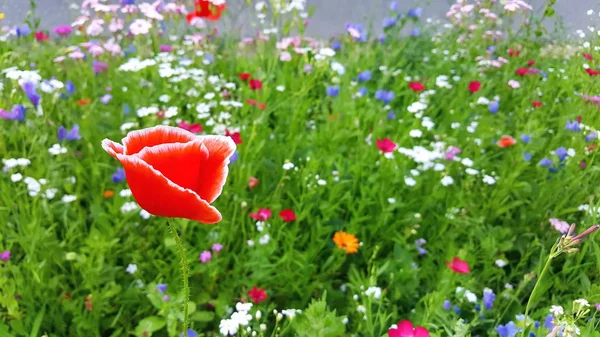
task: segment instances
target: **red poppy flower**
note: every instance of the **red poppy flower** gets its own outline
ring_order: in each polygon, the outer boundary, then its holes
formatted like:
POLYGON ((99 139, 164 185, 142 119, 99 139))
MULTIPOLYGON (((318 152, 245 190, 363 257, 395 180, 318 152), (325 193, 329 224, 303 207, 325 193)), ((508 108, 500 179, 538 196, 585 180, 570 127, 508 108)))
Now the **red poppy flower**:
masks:
POLYGON ((464 274, 470 273, 470 271, 469 266, 467 262, 462 260, 457 257, 454 257, 450 263, 450 261, 446 261, 447 266, 452 270, 457 273, 464 274))
POLYGON ((428 330, 425 328, 420 326, 414 327, 412 323, 407 320, 401 321, 403 322, 398 323, 396 328, 390 329, 388 331, 388 337, 430 337, 428 330))
POLYGON ((250 82, 249 83, 250 89, 254 90, 258 90, 262 88, 262 82, 260 80, 256 79, 252 79, 248 81, 250 82))
POLYGON ((260 208, 258 212, 248 214, 254 219, 260 221, 266 221, 270 218, 272 213, 270 209, 266 208, 260 208))
POLYGON ((35 32, 34 35, 35 39, 39 42, 41 42, 49 40, 49 35, 42 31, 37 31, 39 32, 35 32))
POLYGON ((584 58, 590 61, 594 60, 593 59, 593 58, 590 54, 586 53, 583 53, 584 58))
POLYGON ((537 101, 535 101, 532 103, 533 107, 538 108, 542 106, 543 104, 542 102, 535 100, 537 101))
POLYGON ((522 75, 520 76, 526 75, 529 71, 529 69, 525 68, 519 68, 514 72, 518 75, 522 75))
POLYGON ((241 73, 238 75, 241 80, 246 81, 250 79, 251 75, 250 73, 241 73))
POLYGON ((187 122, 183 121, 178 124, 178 127, 193 133, 199 133, 203 131, 203 129, 201 125, 197 123, 189 124, 187 122))
POLYGON ((508 147, 512 146, 516 144, 516 140, 513 137, 505 135, 501 137, 501 138, 497 143, 498 146, 502 148, 508 147))
POLYGON ((246 101, 247 104, 254 106, 258 103, 257 102, 256 100, 248 99, 246 101))
POLYGON ((220 136, 198 136, 180 128, 160 125, 155 127, 129 132, 120 145, 106 138, 102 142, 102 148, 124 165, 127 182, 135 199, 142 208, 151 214, 158 216, 185 218, 207 224, 215 223, 221 221, 221 215, 217 209, 210 205, 220 194, 227 178, 229 158, 234 154, 236 147, 231 138, 220 136))
POLYGON ((255 286, 250 290, 249 289, 248 294, 254 303, 257 304, 267 299, 266 289, 261 289, 255 286))
POLYGON ((508 52, 511 57, 516 57, 520 56, 520 52, 519 50, 509 49, 509 51, 508 52))
POLYGON ((216 6, 212 4, 210 0, 195 0, 194 11, 186 15, 187 22, 191 24, 194 19, 199 18, 203 18, 211 21, 215 21, 220 18, 222 13, 226 8, 226 4, 224 3, 221 5, 216 6))
POLYGON ((260 180, 252 176, 252 177, 249 178, 248 183, 249 188, 252 189, 256 187, 259 184, 260 180))
POLYGON ((257 103, 257 107, 260 109, 266 109, 267 107, 267 105, 263 103, 259 103, 261 102, 257 103))
POLYGON ((231 138, 235 143, 237 145, 242 144, 241 134, 239 132, 235 132, 231 133, 226 129, 225 134, 226 136, 231 138))
POLYGON ((596 76, 600 75, 600 71, 597 71, 590 68, 587 68, 586 71, 590 76, 596 76))
POLYGON ((419 92, 425 90, 425 86, 420 82, 410 82, 409 85, 410 89, 416 92, 419 92))
POLYGON ((480 90, 481 86, 480 82, 478 81, 471 81, 468 86, 468 90, 472 93, 474 93, 480 90))
POLYGON ((397 148, 397 144, 392 141, 388 138, 381 139, 383 140, 378 139, 376 140, 376 144, 379 149, 380 150, 385 153, 390 153, 392 152, 397 148))
POLYGON ((284 222, 290 222, 296 220, 296 216, 293 210, 289 209, 283 209, 279 214, 279 215, 284 222))
POLYGON ((90 98, 83 98, 85 99, 81 99, 77 101, 78 104, 82 106, 84 106, 92 102, 92 99, 90 98))
POLYGON ((527 63, 528 66, 531 67, 534 65, 535 65, 535 61, 533 60, 529 60, 527 63))

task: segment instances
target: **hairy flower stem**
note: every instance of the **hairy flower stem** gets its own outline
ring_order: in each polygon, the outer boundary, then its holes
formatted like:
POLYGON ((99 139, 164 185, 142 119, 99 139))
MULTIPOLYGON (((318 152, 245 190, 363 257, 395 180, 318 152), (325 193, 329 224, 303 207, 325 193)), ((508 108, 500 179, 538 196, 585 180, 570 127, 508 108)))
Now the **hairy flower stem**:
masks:
POLYGON ((177 231, 173 224, 173 219, 169 218, 167 220, 169 227, 169 229, 172 233, 179 251, 181 268, 182 269, 184 298, 183 301, 183 337, 187 337, 188 317, 188 305, 190 294, 189 286, 188 282, 189 274, 189 270, 185 250, 184 244, 177 231))

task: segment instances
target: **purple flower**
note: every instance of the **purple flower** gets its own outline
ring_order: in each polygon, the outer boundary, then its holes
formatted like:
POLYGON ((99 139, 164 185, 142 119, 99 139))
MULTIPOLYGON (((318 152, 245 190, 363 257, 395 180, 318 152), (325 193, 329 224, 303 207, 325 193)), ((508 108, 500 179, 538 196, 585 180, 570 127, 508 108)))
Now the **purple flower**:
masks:
POLYGON ((160 51, 163 52, 169 52, 173 51, 173 47, 170 45, 161 45, 160 47, 160 51))
POLYGON ((22 26, 16 26, 15 29, 16 34, 18 37, 27 35, 31 33, 31 31, 28 25, 26 24, 22 26))
POLYGON ((417 246, 417 250, 420 255, 425 255, 427 254, 427 250, 426 250, 423 248, 419 246, 418 248, 417 246))
POLYGON ((0 109, 0 118, 19 121, 24 121, 25 117, 26 108, 22 105, 18 104, 15 104, 10 112, 0 109))
POLYGON ((397 12, 399 9, 399 7, 397 1, 392 1, 390 4, 390 10, 393 11, 397 12))
POLYGON ((58 132, 58 138, 59 142, 61 142, 65 140, 70 141, 82 139, 79 133, 79 127, 76 123, 72 128, 72 129, 68 131, 62 126, 59 127, 58 132))
POLYGON ((375 94, 375 98, 380 101, 381 101, 385 104, 389 104, 394 98, 395 96, 394 92, 390 91, 381 90, 377 90, 377 91, 375 94))
POLYGON ((66 25, 62 25, 54 28, 54 33, 55 33, 62 37, 66 37, 66 36, 70 35, 73 30, 71 26, 66 25))
POLYGON ((358 82, 363 82, 368 81, 372 78, 372 74, 371 71, 367 70, 360 72, 358 76, 358 82))
POLYGON ((492 114, 496 114, 499 109, 499 102, 497 101, 491 101, 488 106, 489 110, 492 114))
POLYGON ((568 152, 567 152, 566 148, 562 147, 559 147, 559 148, 555 150, 555 154, 558 156, 560 161, 562 161, 568 156, 568 152))
POLYGON ((3 251, 5 252, 0 253, 0 260, 6 263, 7 262, 9 261, 11 256, 11 252, 8 250, 3 251))
POLYGON ((411 9, 410 9, 407 14, 410 17, 416 18, 420 18, 422 15, 423 9, 419 7, 411 9))
POLYGON ((385 34, 381 34, 379 37, 379 39, 378 39, 381 44, 384 44, 386 41, 386 36, 385 34))
POLYGON ((424 238, 420 238, 414 241, 415 245, 420 246, 427 244, 427 242, 424 238))
POLYGON ((73 95, 76 89, 75 85, 69 80, 67 80, 65 84, 65 88, 67 92, 69 95, 73 95))
POLYGON ((449 310, 451 307, 451 302, 449 300, 445 300, 443 304, 443 309, 445 310, 449 310))
POLYGON ((201 263, 206 263, 210 261, 212 257, 212 255, 210 251, 206 250, 201 253, 199 258, 201 263))
POLYGON ((33 105, 37 108, 38 105, 41 98, 39 94, 37 94, 36 89, 36 84, 32 82, 27 82, 23 83, 22 88, 26 95, 30 100, 33 105))
POLYGON ((171 299, 170 296, 166 295, 164 295, 163 298, 164 301, 169 301, 171 299))
POLYGON ((528 144, 529 143, 531 138, 530 135, 526 134, 522 134, 520 137, 521 141, 526 144, 528 144))
POLYGON ((489 310, 490 309, 493 307, 494 302, 496 298, 496 296, 492 290, 488 288, 485 288, 483 294, 483 300, 485 308, 489 310))
POLYGON ((230 158, 230 163, 229 163, 230 165, 237 161, 239 156, 239 154, 237 150, 236 150, 232 156, 230 158))
POLYGON ((107 94, 103 95, 100 99, 100 101, 104 104, 108 104, 113 97, 111 94, 107 94))
POLYGON ((108 64, 104 62, 99 62, 101 61, 94 60, 93 63, 93 72, 97 74, 106 71, 108 68, 108 64))
POLYGON ((331 43, 331 48, 337 51, 341 49, 341 42, 336 40, 331 43))
POLYGON ((387 17, 383 19, 382 24, 383 28, 390 28, 395 26, 396 24, 396 17, 387 17))
POLYGON ((587 142, 592 141, 592 140, 597 139, 597 134, 593 131, 592 131, 587 135, 586 135, 585 139, 587 142))
POLYGON ((577 122, 576 120, 573 121, 567 121, 565 127, 566 130, 575 131, 575 132, 579 132, 581 131, 578 120, 577 122))
POLYGON ((329 86, 326 88, 326 92, 328 96, 333 97, 337 96, 339 93, 339 86, 329 86))
POLYGON ((133 5, 135 4, 135 0, 121 0, 121 5, 125 6, 126 5, 133 5))
POLYGON ((122 168, 118 168, 111 178, 114 183, 119 183, 125 180, 125 172, 122 168))
POLYGON ((211 248, 215 253, 221 251, 223 247, 223 245, 219 243, 214 243, 216 244, 213 244, 211 248))
POLYGON ((539 165, 543 167, 547 167, 551 166, 553 162, 552 161, 551 159, 547 158, 543 158, 539 163, 539 165))
POLYGON ((420 33, 420 29, 418 28, 414 28, 411 32, 411 37, 417 37, 420 33))
POLYGON ((162 293, 166 292, 167 284, 157 284, 157 290, 161 292, 162 293))
POLYGON ((498 334, 502 337, 515 337, 519 331, 521 331, 522 330, 518 328, 514 322, 511 321, 505 325, 500 325, 495 329, 498 334))
POLYGON ((598 311, 600 311, 600 303, 595 303, 595 306, 598 311))
POLYGON ((308 73, 312 71, 313 67, 309 64, 305 64, 303 68, 304 72, 308 73))

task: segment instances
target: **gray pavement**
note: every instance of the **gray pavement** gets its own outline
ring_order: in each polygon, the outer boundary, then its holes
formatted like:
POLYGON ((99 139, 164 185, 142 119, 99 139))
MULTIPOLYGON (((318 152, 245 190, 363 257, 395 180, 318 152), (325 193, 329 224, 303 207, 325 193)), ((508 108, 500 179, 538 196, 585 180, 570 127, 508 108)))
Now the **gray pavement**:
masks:
MULTIPOLYGON (((317 8, 308 28, 308 34, 315 36, 326 37, 343 31, 344 23, 349 22, 367 24, 371 23, 379 29, 382 18, 388 13, 389 0, 308 0, 308 4, 317 8)), ((600 0, 559 0, 555 7, 558 15, 563 18, 565 26, 571 31, 579 29, 585 29, 589 25, 600 25, 600 18, 597 13, 600 6, 600 0), (594 9, 596 13, 592 16, 587 15, 588 9, 594 9)), ((38 15, 42 18, 42 28, 50 28, 60 24, 70 23, 75 14, 68 6, 72 3, 81 3, 81 0, 37 0, 38 6, 38 15)), ((0 0, 0 12, 5 13, 5 19, 0 21, 0 25, 13 25, 23 21, 29 8, 29 0, 0 0)), ((405 11, 420 3, 425 8, 424 17, 442 18, 453 1, 441 0, 418 1, 414 0, 398 0, 401 10, 405 11)), ((245 0, 228 0, 229 10, 228 26, 242 28, 246 31, 250 28, 248 24, 251 20, 248 12, 243 10, 245 4, 245 0)), ((527 0, 537 10, 542 9, 546 0, 527 0)), ((141 2, 145 0, 137 0, 141 2)))

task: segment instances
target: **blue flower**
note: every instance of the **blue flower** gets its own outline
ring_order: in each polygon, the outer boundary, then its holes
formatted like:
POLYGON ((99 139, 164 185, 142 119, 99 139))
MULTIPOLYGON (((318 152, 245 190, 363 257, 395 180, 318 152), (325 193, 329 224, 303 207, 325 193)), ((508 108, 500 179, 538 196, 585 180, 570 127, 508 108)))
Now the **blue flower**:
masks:
POLYGON ((326 92, 328 96, 333 97, 337 96, 339 93, 339 86, 329 86, 326 88, 326 92))
POLYGON ((553 329, 554 329, 555 325, 553 323, 553 319, 554 319, 552 314, 548 314, 546 317, 544 324, 544 327, 550 331, 553 329))
POLYGON ((522 154, 524 160, 528 162, 529 161, 532 159, 532 154, 528 152, 524 152, 523 155, 522 154))
POLYGON ((390 4, 390 10, 393 11, 397 12, 399 9, 399 7, 397 1, 392 1, 390 4))
POLYGON ((230 165, 237 161, 238 160, 238 156, 239 156, 237 149, 232 156, 230 158, 230 163, 229 163, 230 165))
POLYGON ((123 106, 123 113, 124 115, 128 115, 130 113, 131 109, 129 105, 125 103, 123 106))
POLYGON ((522 134, 520 137, 521 141, 526 144, 528 144, 530 142, 531 138, 531 136, 527 134, 522 134))
POLYGON ((122 168, 118 168, 111 178, 114 183, 119 183, 125 180, 126 176, 125 177, 125 172, 122 168))
POLYGON ((205 62, 204 63, 206 64, 210 64, 214 62, 214 58, 211 54, 207 53, 206 53, 204 58, 205 62))
POLYGON ((576 132, 580 132, 581 130, 579 124, 579 122, 575 120, 576 121, 567 121, 565 127, 566 130, 574 131, 576 132))
POLYGON ((396 17, 387 17, 383 19, 382 24, 383 28, 390 28, 395 26, 396 24, 396 17))
POLYGON ((489 310, 489 309, 493 308, 493 305, 496 298, 496 296, 492 290, 488 288, 485 288, 483 294, 483 300, 485 308, 489 310))
POLYGON ((393 100, 395 96, 394 92, 390 91, 381 90, 377 90, 377 91, 375 94, 375 98, 380 101, 381 101, 386 104, 388 104, 393 100))
POLYGON ((363 82, 368 81, 372 78, 372 74, 371 71, 367 70, 364 71, 359 73, 358 78, 358 82, 363 82))
POLYGON ((498 334, 502 337, 515 337, 517 334, 521 329, 518 328, 514 322, 511 321, 505 325, 500 325, 495 329, 498 334))
POLYGON ((76 89, 75 85, 69 80, 67 80, 65 84, 65 87, 66 91, 69 95, 73 95, 76 89))
POLYGON ((27 35, 31 33, 31 31, 28 25, 26 24, 22 26, 16 26, 15 29, 16 34, 18 37, 27 35))
POLYGON ((489 53, 493 53, 496 49, 496 47, 494 46, 490 46, 485 50, 489 53))
POLYGON ((360 97, 364 96, 368 93, 368 89, 364 86, 360 87, 357 93, 360 97))
POLYGON ((539 165, 543 167, 547 167, 551 166, 553 162, 552 161, 551 159, 547 158, 542 158, 544 159, 540 160, 539 165))
POLYGON ((419 28, 414 28, 411 32, 411 37, 417 37, 420 33, 420 32, 419 28))
POLYGON ((121 0, 121 5, 131 5, 135 4, 135 0, 121 0))
POLYGON ((461 309, 457 306, 453 306, 453 310, 454 310, 456 314, 460 314, 461 313, 461 309))
POLYGON ((36 89, 36 84, 32 82, 27 82, 23 83, 22 88, 26 95, 30 100, 33 105, 37 108, 38 105, 41 98, 39 94, 37 94, 36 89))
POLYGON ((395 118, 396 116, 396 114, 392 111, 390 111, 387 116, 387 119, 390 120, 395 118))
POLYGON ((347 31, 351 31, 355 32, 350 34, 354 34, 358 33, 358 37, 353 35, 356 41, 365 42, 367 41, 367 32, 363 29, 362 25, 356 24, 346 24, 345 27, 347 31))
POLYGON ((585 136, 585 140, 588 142, 593 140, 596 139, 597 139, 597 134, 593 131, 592 131, 587 135, 585 136))
POLYGON ((65 140, 70 141, 82 139, 79 133, 79 127, 76 123, 72 128, 72 129, 68 131, 62 126, 59 127, 58 132, 58 138, 59 142, 61 142, 65 140))
POLYGON ((0 118, 8 119, 9 120, 24 121, 25 117, 26 108, 22 105, 18 104, 15 104, 10 112, 0 109, 0 118))
POLYGON ((416 18, 420 18, 422 15, 423 9, 419 7, 411 9, 410 9, 407 14, 410 17, 416 18))
POLYGON ((491 102, 490 102, 488 107, 490 112, 493 114, 496 114, 499 109, 499 102, 497 101, 493 101, 491 102))
MULTIPOLYGON (((188 328, 187 332, 187 336, 190 337, 196 337, 198 336, 196 332, 190 328, 188 328)), ((183 337, 184 335, 185 334, 181 333, 180 337, 183 337)))
POLYGON ((167 284, 157 284, 157 290, 161 292, 162 293, 166 292, 167 284))
POLYGON ((445 310, 449 310, 451 307, 451 302, 449 300, 445 300, 443 304, 443 309, 445 310))
POLYGON ((331 43, 331 48, 337 51, 339 51, 341 48, 341 42, 336 40, 331 43))
POLYGON ((566 148, 562 147, 559 147, 559 148, 555 150, 555 154, 558 156, 560 161, 562 161, 568 156, 568 152, 567 152, 566 148))
POLYGON ((379 39, 378 39, 381 44, 384 44, 386 41, 386 36, 385 34, 381 34, 379 37, 379 39))

